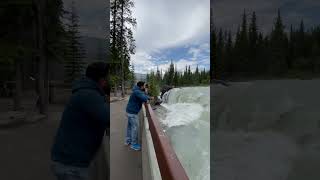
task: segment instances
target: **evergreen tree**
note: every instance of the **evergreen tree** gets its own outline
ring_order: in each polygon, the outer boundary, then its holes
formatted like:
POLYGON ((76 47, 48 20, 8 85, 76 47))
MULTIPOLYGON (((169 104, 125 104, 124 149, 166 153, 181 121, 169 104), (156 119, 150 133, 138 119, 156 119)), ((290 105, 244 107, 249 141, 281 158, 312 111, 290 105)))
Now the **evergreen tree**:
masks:
POLYGON ((153 96, 158 96, 160 92, 159 83, 156 79, 156 76, 154 72, 152 71, 149 76, 149 78, 147 82, 148 82, 149 86, 149 95, 155 97, 153 96))
POLYGON ((65 66, 66 76, 65 78, 66 82, 71 82, 75 80, 80 77, 83 73, 84 66, 84 62, 83 60, 85 56, 85 52, 81 43, 81 38, 79 30, 79 17, 77 14, 74 1, 72 1, 72 5, 71 9, 70 20, 69 24, 67 26, 68 37, 67 46, 67 50, 65 58, 65 66))
POLYGON ((176 66, 175 68, 174 72, 175 70, 174 75, 173 84, 176 88, 179 84, 179 76, 178 71, 176 66))
MULTIPOLYGON (((211 51, 212 65, 215 78, 251 77, 257 76, 266 77, 272 76, 277 77, 290 76, 303 76, 306 74, 317 73, 320 68, 319 59, 320 27, 317 26, 307 30, 302 20, 297 29, 294 29, 291 24, 290 29, 286 30, 279 10, 274 22, 274 23, 271 33, 267 34, 262 34, 257 27, 257 18, 255 12, 252 13, 251 20, 249 24, 249 29, 247 26, 247 16, 245 10, 242 16, 242 21, 235 35, 235 39, 233 41, 231 33, 225 33, 228 31, 220 29, 217 36, 216 31, 212 31, 211 36, 211 51)), ((205 72, 201 71, 200 76, 202 81, 204 76, 206 76, 205 72)), ((195 73, 191 76, 194 80, 196 78, 195 73)))
POLYGON ((110 34, 111 56, 111 63, 112 61, 111 70, 111 77, 116 77, 113 79, 118 79, 113 86, 117 86, 117 84, 121 83, 122 90, 122 97, 125 93, 124 89, 126 77, 130 71, 129 67, 130 65, 130 60, 131 54, 135 54, 135 41, 133 37, 133 33, 131 27, 136 27, 136 19, 132 17, 132 9, 134 6, 133 0, 111 0, 110 5, 111 16, 110 27, 110 34))
POLYGON ((223 33, 222 29, 220 29, 218 34, 217 45, 217 52, 216 50, 217 56, 216 54, 217 60, 217 70, 216 75, 218 79, 219 77, 219 79, 223 77, 223 73, 225 70, 224 54, 223 50, 224 52, 224 44, 223 33))
POLYGON ((156 81, 160 83, 159 84, 160 86, 164 85, 162 83, 162 76, 160 71, 157 65, 156 77, 156 81))
POLYGON ((242 16, 242 21, 239 38, 239 47, 238 56, 238 60, 240 64, 239 68, 242 74, 244 74, 248 72, 250 72, 250 68, 249 63, 250 65, 249 58, 249 49, 248 36, 247 17, 246 11, 244 9, 244 12, 242 16))
POLYGON ((168 83, 167 81, 168 85, 173 85, 174 83, 174 76, 175 72, 174 65, 171 59, 171 63, 168 70, 168 83))
POLYGON ((231 32, 230 30, 228 33, 226 44, 225 47, 225 62, 226 60, 225 64, 226 64, 225 70, 226 72, 225 71, 226 76, 232 76, 232 73, 235 68, 233 65, 233 44, 231 32))
POLYGON ((258 33, 256 21, 256 15, 254 11, 252 14, 251 22, 249 28, 249 47, 250 51, 249 55, 250 67, 249 67, 253 73, 257 74, 258 72, 258 67, 259 65, 257 59, 257 53, 258 33))
POLYGON ((187 84, 190 85, 192 84, 192 74, 191 69, 189 64, 188 68, 187 79, 187 84))
POLYGON ((284 31, 284 26, 282 22, 281 13, 280 15, 280 10, 278 10, 278 14, 276 19, 275 22, 273 30, 271 33, 270 43, 271 51, 271 62, 269 68, 269 72, 273 75, 280 75, 286 72, 287 67, 286 66, 286 53, 287 39, 286 35, 284 31))
POLYGON ((201 84, 200 79, 200 77, 198 65, 197 65, 194 75, 193 82, 194 80, 195 85, 200 84, 201 84))
POLYGON ((217 57, 217 38, 215 30, 211 30, 210 37, 210 62, 211 76, 212 78, 216 78, 217 79, 218 68, 217 57))

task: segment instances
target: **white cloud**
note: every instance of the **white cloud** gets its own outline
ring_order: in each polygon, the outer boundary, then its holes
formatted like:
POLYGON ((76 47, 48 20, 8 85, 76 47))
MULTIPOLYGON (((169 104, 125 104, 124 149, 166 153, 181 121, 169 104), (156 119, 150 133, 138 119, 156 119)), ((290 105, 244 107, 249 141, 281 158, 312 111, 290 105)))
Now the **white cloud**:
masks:
MULTIPOLYGON (((137 72, 141 73, 145 73, 156 69, 156 65, 155 61, 159 59, 158 57, 152 57, 151 55, 157 53, 158 54, 162 52, 166 49, 181 47, 191 47, 197 44, 199 47, 193 49, 189 49, 190 53, 193 53, 194 61, 200 54, 201 50, 201 45, 208 40, 210 29, 210 0, 177 0, 173 1, 169 0, 140 0, 135 2, 135 7, 133 10, 133 15, 137 20, 137 26, 134 33, 137 47, 137 53, 132 56, 133 63, 137 72)), ((180 60, 176 62, 178 69, 183 66, 194 63, 191 59, 186 60, 180 60)), ((164 62, 158 66, 164 69, 169 66, 170 62, 164 62)))
POLYGON ((196 47, 190 47, 188 51, 189 52, 187 53, 192 55, 192 58, 190 59, 195 60, 199 60, 199 58, 202 58, 204 52, 205 53, 209 53, 210 49, 209 51, 209 45, 208 43, 204 43, 196 47))
POLYGON ((152 57, 147 53, 143 51, 137 51, 135 55, 132 56, 132 59, 134 59, 133 64, 135 68, 135 72, 145 74, 145 73, 150 71, 151 70, 155 67, 155 65, 152 61, 152 57))
POLYGON ((190 54, 192 54, 192 60, 196 60, 199 55, 201 51, 201 49, 197 48, 191 47, 188 52, 190 54))
POLYGON ((135 2, 135 7, 133 14, 137 19, 137 26, 135 36, 137 42, 138 48, 149 52, 157 49, 161 49, 179 46, 186 44, 195 42, 209 34, 209 28, 210 22, 209 14, 210 0, 174 0, 176 1, 168 0, 140 0, 135 2))

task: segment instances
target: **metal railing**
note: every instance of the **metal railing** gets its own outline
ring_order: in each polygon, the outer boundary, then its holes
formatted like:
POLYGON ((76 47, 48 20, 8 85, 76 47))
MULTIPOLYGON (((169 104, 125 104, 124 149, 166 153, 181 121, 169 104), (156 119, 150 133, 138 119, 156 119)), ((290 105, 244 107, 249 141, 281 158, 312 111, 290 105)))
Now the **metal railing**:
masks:
POLYGON ((165 134, 160 125, 158 120, 153 111, 151 105, 146 103, 145 106, 147 118, 148 118, 149 128, 154 146, 155 151, 160 171, 162 179, 165 180, 189 180, 189 179, 175 152, 172 147, 168 138, 165 134))

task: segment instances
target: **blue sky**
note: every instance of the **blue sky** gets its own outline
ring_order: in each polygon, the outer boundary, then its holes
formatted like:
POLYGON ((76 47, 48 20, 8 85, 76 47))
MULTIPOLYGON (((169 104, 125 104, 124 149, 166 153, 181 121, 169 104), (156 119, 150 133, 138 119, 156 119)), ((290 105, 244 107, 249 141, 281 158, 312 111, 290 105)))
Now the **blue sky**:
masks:
POLYGON ((210 65, 209 50, 209 42, 210 22, 209 18, 210 14, 210 0, 177 0, 173 1, 167 0, 140 0, 135 2, 135 7, 133 10, 133 15, 137 20, 137 26, 134 31, 134 36, 136 40, 136 54, 132 56, 132 64, 134 65, 136 73, 147 73, 157 68, 166 70, 172 60, 179 70, 183 70, 187 64, 194 70, 197 65, 201 68, 209 69, 210 65))

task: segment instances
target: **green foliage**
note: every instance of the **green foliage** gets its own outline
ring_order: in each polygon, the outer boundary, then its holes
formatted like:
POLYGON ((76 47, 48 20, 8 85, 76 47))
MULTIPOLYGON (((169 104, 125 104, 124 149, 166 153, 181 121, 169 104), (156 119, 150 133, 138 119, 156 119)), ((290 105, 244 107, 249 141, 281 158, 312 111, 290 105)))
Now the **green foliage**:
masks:
POLYGON ((120 80, 118 76, 114 75, 110 75, 110 86, 112 87, 116 87, 114 86, 118 85, 119 80, 120 80))
MULTIPOLYGON (((0 21, 1 25, 0 34, 0 64, 3 65, 0 76, 4 79, 3 77, 10 77, 14 68, 11 66, 17 61, 22 61, 25 63, 29 64, 39 52, 36 46, 37 38, 39 35, 36 24, 38 12, 33 5, 34 1, 30 0, 7 0, 0 3, 0 21)), ((44 21, 42 29, 45 31, 44 39, 46 40, 45 45, 44 54, 47 59, 56 61, 62 59, 64 45, 62 39, 65 34, 64 27, 61 21, 64 12, 62 0, 47 0, 44 8, 42 17, 44 21)))
POLYGON ((147 74, 147 81, 150 87, 150 91, 153 96, 158 95, 159 95, 159 89, 164 85, 168 85, 176 87, 191 86, 208 85, 210 82, 210 72, 204 69, 200 72, 198 65, 193 73, 190 66, 186 66, 185 71, 180 73, 174 65, 172 61, 169 67, 162 76, 161 74, 162 70, 160 71, 157 67, 157 71, 155 74, 153 71, 149 74, 147 74))
POLYGON ((246 12, 243 13, 242 20, 234 39, 229 31, 218 30, 214 27, 211 33, 211 54, 212 78, 221 79, 260 77, 289 77, 300 76, 311 73, 320 74, 320 64, 319 60, 320 54, 320 26, 306 30, 302 20, 300 24, 296 29, 291 25, 288 30, 283 23, 280 10, 277 15, 275 18, 273 27, 269 34, 262 34, 257 25, 258 19, 254 11, 249 18, 251 18, 248 26, 248 16, 246 12))
POLYGON ((67 24, 67 31, 68 35, 66 40, 66 50, 64 63, 65 65, 66 79, 64 79, 68 82, 71 82, 78 78, 82 75, 84 68, 85 63, 84 62, 85 52, 81 43, 81 39, 79 29, 79 18, 76 11, 74 2, 73 0, 69 20, 69 24, 67 24))
POLYGON ((133 0, 111 0, 110 3, 111 20, 110 21, 110 39, 111 61, 111 65, 110 69, 112 75, 121 77, 115 83, 119 84, 125 80, 130 82, 130 83, 134 82, 133 70, 129 67, 133 64, 130 63, 131 59, 131 55, 135 53, 135 40, 133 34, 132 27, 136 27, 136 19, 132 17, 132 9, 134 6, 133 0), (122 71, 124 76, 122 78, 122 71))
POLYGON ((149 91, 148 90, 149 95, 154 97, 159 95, 160 92, 159 83, 157 80, 156 74, 153 72, 152 71, 149 75, 148 79, 149 91))

